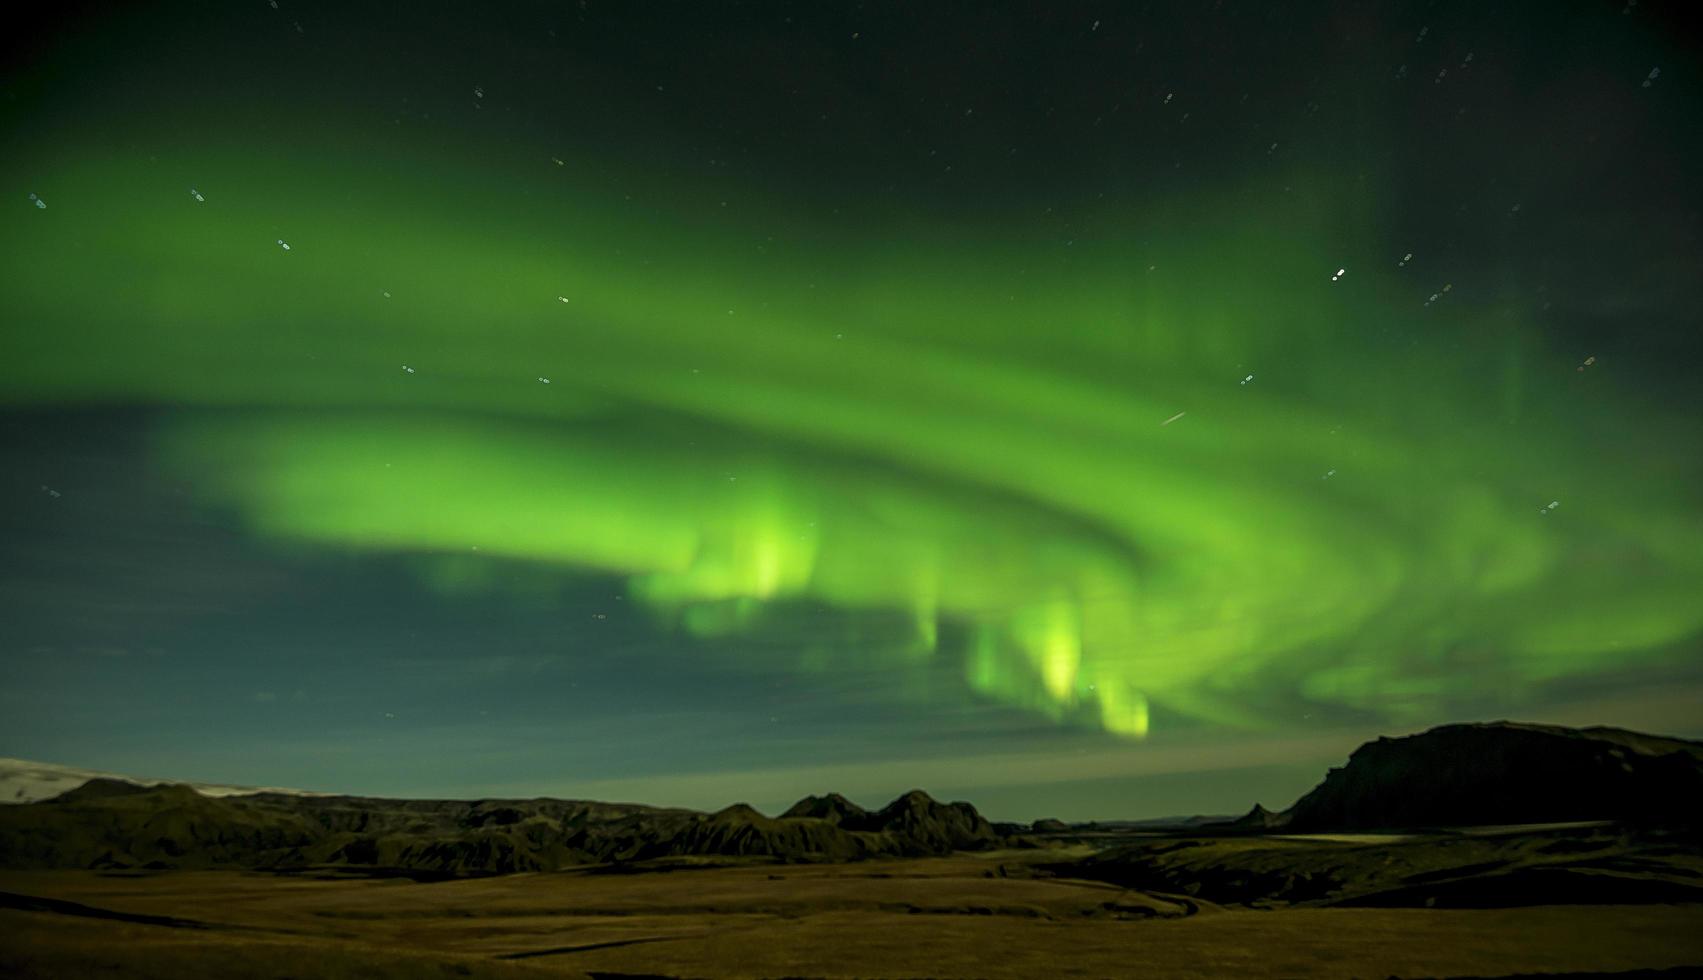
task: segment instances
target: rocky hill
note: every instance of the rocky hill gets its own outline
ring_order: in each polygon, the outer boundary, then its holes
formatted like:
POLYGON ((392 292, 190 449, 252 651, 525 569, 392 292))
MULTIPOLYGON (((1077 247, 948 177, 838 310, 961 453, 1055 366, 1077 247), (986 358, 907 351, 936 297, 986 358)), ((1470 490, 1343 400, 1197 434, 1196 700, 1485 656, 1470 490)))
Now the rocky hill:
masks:
POLYGON ((985 846, 999 840, 992 827, 968 802, 939 803, 920 790, 912 790, 880 810, 840 824, 854 831, 886 835, 914 854, 942 853, 974 846, 985 846))
POLYGON ((1403 738, 1381 738, 1355 749, 1346 767, 1331 769, 1323 782, 1282 815, 1289 829, 1301 831, 1352 830, 1607 820, 1654 823, 1696 823, 1703 814, 1703 743, 1601 727, 1584 729, 1506 722, 1448 725, 1403 738))
POLYGON ((840 861, 883 856, 921 856, 989 846, 1001 839, 969 803, 940 803, 915 790, 876 812, 866 811, 838 796, 807 798, 776 819, 739 803, 713 814, 634 805, 546 799, 465 801, 376 799, 340 796, 311 797, 265 793, 242 797, 209 798, 182 784, 148 787, 98 778, 49 801, 0 808, 0 867, 169 868, 245 867, 283 870, 332 867, 453 875, 549 870, 587 864, 629 865, 647 861, 714 856, 796 861, 840 861))
POLYGON ((1051 868, 1060 875, 1105 881, 1129 888, 1194 896, 1225 904, 1441 908, 1503 908, 1535 905, 1696 903, 1703 896, 1703 744, 1607 728, 1579 729, 1503 722, 1444 726, 1416 735, 1365 743, 1290 810, 1277 814, 1257 805, 1246 815, 1114 846, 1051 868))
POLYGON ((823 796, 811 796, 801 799, 782 815, 787 818, 804 817, 820 818, 835 824, 855 824, 866 819, 869 815, 868 811, 837 793, 830 793, 823 796))
MULTIPOLYGON (((1235 829, 1253 832, 1262 832, 1286 826, 1290 819, 1289 814, 1275 813, 1256 803, 1248 813, 1226 824, 1235 829)), ((1206 826, 1225 826, 1225 824, 1210 824, 1206 826)))

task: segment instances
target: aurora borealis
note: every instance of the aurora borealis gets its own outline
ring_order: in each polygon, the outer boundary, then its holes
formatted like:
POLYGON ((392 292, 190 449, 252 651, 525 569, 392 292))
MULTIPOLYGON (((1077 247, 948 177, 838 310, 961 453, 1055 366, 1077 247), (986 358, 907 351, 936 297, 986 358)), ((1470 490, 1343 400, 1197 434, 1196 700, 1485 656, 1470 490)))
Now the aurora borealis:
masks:
MULTIPOLYGON (((564 796, 602 787, 713 806, 705 772, 787 771, 747 795, 797 796, 834 771, 879 784, 954 779, 950 753, 969 740, 1008 765, 966 763, 961 786, 1062 783, 1021 760, 1130 759, 1133 772, 1188 773, 1185 747, 1273 766, 1254 746, 1543 711, 1596 697, 1624 706, 1599 723, 1703 724, 1638 708, 1640 691, 1696 689, 1703 671, 1703 407, 1683 359, 1698 352, 1699 217, 1696 65, 1659 11, 1537 13, 1540 30, 1463 6, 1418 20, 1304 13, 991 9, 955 17, 761 3, 720 12, 518 5, 476 26, 448 7, 396 13, 281 3, 210 12, 178 6, 64 16, 6 66, 0 373, 10 541, 0 601, 0 653, 10 678, 0 753, 114 768, 94 730, 135 746, 136 767, 166 771, 197 742, 365 746, 341 762, 258 746, 185 777, 469 795, 518 784, 564 796), (117 706, 129 691, 197 691, 153 712, 117 706), (556 738, 580 743, 574 763, 538 754, 556 738), (75 722, 91 698, 120 724, 75 722)), ((1056 786, 1025 817, 1107 805, 1056 786)), ((1254 796, 1220 777, 1199 808, 1254 796)))

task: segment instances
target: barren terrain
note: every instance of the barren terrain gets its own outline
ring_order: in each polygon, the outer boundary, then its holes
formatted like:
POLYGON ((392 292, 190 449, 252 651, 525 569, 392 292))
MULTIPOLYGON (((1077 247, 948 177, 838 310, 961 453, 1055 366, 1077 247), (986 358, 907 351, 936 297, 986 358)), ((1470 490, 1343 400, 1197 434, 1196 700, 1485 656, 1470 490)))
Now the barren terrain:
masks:
POLYGON ((1049 876, 1035 866, 1083 854, 1050 849, 827 865, 738 864, 618 873, 598 868, 429 882, 350 876, 344 871, 287 875, 240 871, 101 872, 64 870, 0 872, 0 974, 19 977, 507 977, 550 976, 783 977, 1434 977, 1660 970, 1703 965, 1703 904, 1563 905, 1492 909, 1294 907, 1259 909, 1130 890, 1104 882, 1049 876))

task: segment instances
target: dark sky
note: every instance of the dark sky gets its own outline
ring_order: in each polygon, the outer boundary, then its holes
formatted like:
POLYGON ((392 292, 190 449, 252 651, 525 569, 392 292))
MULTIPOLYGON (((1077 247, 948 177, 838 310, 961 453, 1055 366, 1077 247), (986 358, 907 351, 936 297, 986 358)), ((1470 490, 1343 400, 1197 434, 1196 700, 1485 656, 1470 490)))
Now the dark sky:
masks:
POLYGON ((1703 289, 1699 32, 1686 3, 1400 4, 371 3, 72 4, 34 15, 6 40, 0 107, 0 442, 0 755, 152 776, 408 796, 550 795, 773 810, 829 789, 875 805, 916 785, 1003 818, 1130 818, 1287 805, 1363 739, 1454 721, 1509 717, 1703 736, 1703 388, 1695 383, 1703 289))

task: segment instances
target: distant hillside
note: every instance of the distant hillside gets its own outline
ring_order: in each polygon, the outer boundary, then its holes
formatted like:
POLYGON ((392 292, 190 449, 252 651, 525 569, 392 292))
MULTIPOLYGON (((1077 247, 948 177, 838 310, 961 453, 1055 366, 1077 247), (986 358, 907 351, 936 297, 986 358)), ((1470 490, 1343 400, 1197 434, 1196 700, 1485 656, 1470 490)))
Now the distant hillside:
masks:
MULTIPOLYGON (((711 856, 763 857, 781 861, 840 861, 883 856, 922 856, 990 846, 1001 839, 968 803, 942 804, 915 790, 873 814, 834 796, 821 816, 768 817, 741 803, 713 814, 633 805, 547 799, 466 801, 394 800, 267 793, 243 797, 209 798, 184 785, 142 787, 119 780, 93 780, 51 801, 0 808, 0 867, 159 868, 227 867, 293 869, 333 866, 459 875, 548 870, 583 865, 711 856)), ((825 809, 814 797, 787 812, 825 809)))
POLYGON ((1290 830, 1313 831, 1512 824, 1596 820, 1665 823, 1696 823, 1703 815, 1703 743, 1641 734, 1614 728, 1579 729, 1507 722, 1446 725, 1415 735, 1366 743, 1353 752, 1346 767, 1331 769, 1323 782, 1280 817, 1290 830))
POLYGON ((1580 729, 1503 722, 1445 726, 1417 735, 1366 743, 1285 814, 1256 807, 1241 818, 1074 825, 1043 819, 1030 828, 992 825, 967 802, 940 803, 917 789, 872 812, 837 794, 806 797, 775 818, 738 803, 715 813, 575 800, 396 800, 177 784, 143 785, 145 781, 29 763, 0 762, 0 777, 25 780, 14 787, 21 797, 57 782, 66 788, 55 799, 0 807, 0 867, 354 869, 442 875, 505 873, 607 864, 625 867, 717 857, 799 862, 930 855, 997 846, 1039 847, 1037 835, 1090 842, 1141 834, 1251 836, 1282 829, 1294 832, 1350 831, 1606 820, 1632 824, 1697 827, 1703 811, 1703 743, 1602 728, 1580 729))
MULTIPOLYGON (((53 798, 96 779, 140 786, 152 786, 181 781, 126 776, 113 773, 11 758, 0 758, 0 804, 29 803, 53 798)), ((219 797, 267 792, 297 795, 327 795, 274 787, 249 787, 217 784, 187 783, 203 795, 219 797)))

